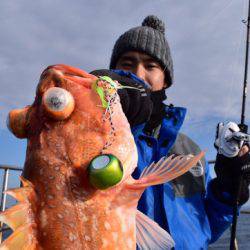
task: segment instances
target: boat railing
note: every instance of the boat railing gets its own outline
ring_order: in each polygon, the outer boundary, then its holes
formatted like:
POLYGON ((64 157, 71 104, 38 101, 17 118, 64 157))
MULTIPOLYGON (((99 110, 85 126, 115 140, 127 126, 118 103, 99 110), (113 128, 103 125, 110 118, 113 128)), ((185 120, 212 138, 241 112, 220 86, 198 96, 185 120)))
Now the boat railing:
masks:
MULTIPOLYGON (((6 165, 0 165, 0 170, 3 170, 3 177, 1 185, 2 185, 1 199, 0 208, 1 212, 5 211, 6 207, 6 201, 7 196, 6 192, 8 189, 9 178, 11 174, 11 172, 15 171, 16 172, 21 172, 22 170, 22 168, 14 166, 6 165)), ((1 222, 0 225, 0 242, 2 242, 3 237, 3 233, 11 230, 9 227, 1 222)))
MULTIPOLYGON (((21 172, 22 170, 22 168, 21 167, 6 165, 0 165, 0 170, 3 170, 3 176, 1 185, 2 185, 1 199, 0 210, 4 212, 7 207, 6 205, 7 197, 6 191, 8 190, 9 179, 11 178, 11 174, 14 172, 21 172)), ((10 233, 11 231, 11 229, 6 225, 2 223, 0 223, 0 244, 3 238, 4 240, 4 233, 10 233)), ((209 165, 211 165, 215 163, 214 159, 210 161, 208 161, 209 165)), ((250 214, 250 211, 241 211, 241 213, 250 214)), ((20 186, 20 183, 17 183, 17 187, 20 186)))

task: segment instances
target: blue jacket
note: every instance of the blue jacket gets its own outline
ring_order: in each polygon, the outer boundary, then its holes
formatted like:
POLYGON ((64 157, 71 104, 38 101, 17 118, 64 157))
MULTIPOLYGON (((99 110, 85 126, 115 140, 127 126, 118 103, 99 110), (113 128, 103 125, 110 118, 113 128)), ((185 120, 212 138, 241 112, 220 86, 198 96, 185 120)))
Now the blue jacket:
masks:
MULTIPOLYGON (((147 188, 141 198, 137 208, 158 223, 161 227, 170 232, 176 244, 175 249, 193 249, 207 249, 209 244, 217 240, 220 236, 230 224, 232 220, 232 208, 217 201, 213 195, 210 188, 210 179, 211 181, 210 169, 207 163, 203 159, 203 164, 181 176, 171 182, 147 188)), ((177 107, 167 106, 165 118, 163 119, 159 133, 157 137, 146 135, 143 131, 145 123, 132 128, 132 132, 137 146, 139 159, 138 162, 138 167, 133 174, 135 178, 139 178, 140 174, 144 168, 154 161, 158 161, 162 157, 167 155, 171 152, 178 153, 189 153, 196 154, 199 150, 198 146, 190 139, 186 136, 179 133, 180 128, 185 118, 186 109, 177 107), (180 151, 181 152, 174 152, 174 148, 180 151)))

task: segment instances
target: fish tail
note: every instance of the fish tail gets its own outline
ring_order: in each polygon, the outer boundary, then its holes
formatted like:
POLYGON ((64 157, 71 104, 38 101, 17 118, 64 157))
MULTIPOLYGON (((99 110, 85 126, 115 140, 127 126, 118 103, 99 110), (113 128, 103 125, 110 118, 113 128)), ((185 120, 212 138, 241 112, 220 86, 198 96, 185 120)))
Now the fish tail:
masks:
POLYGON ((0 214, 0 221, 3 223, 8 225, 14 232, 0 245, 0 250, 15 250, 19 249, 28 250, 34 250, 38 249, 37 236, 37 226, 34 218, 36 195, 33 184, 22 177, 20 177, 23 187, 6 191, 5 192, 20 202, 16 205, 6 210, 0 214))

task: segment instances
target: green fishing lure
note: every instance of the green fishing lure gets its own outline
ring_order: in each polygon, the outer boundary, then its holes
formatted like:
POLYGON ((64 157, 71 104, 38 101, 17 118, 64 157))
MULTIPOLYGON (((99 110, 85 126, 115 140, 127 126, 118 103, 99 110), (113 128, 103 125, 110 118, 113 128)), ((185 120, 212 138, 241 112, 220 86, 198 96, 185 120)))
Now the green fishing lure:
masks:
POLYGON ((118 87, 117 85, 110 77, 106 76, 100 76, 98 80, 94 82, 92 86, 93 90, 95 90, 97 94, 98 94, 100 98, 102 103, 102 107, 106 109, 109 107, 109 104, 107 100, 106 99, 106 94, 104 89, 102 88, 104 87, 98 86, 99 81, 105 81, 109 83, 111 87, 111 89, 117 89, 118 87))
POLYGON ((97 79, 98 80, 94 82, 92 86, 93 90, 95 90, 97 94, 98 94, 100 98, 102 103, 102 107, 106 109, 109 107, 109 103, 106 99, 106 92, 110 92, 110 93, 114 90, 118 91, 116 90, 124 88, 136 89, 139 90, 138 88, 129 86, 125 86, 117 84, 117 83, 108 76, 101 76, 97 79), (109 83, 111 88, 110 90, 104 90, 103 87, 99 86, 98 85, 99 81, 104 81, 109 83))

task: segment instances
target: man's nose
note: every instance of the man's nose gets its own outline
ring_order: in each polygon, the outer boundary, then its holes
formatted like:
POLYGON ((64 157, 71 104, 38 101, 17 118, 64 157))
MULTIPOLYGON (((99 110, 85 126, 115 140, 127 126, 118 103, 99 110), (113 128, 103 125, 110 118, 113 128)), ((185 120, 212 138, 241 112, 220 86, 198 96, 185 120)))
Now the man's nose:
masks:
POLYGON ((138 64, 136 68, 135 67, 135 72, 134 73, 140 78, 145 81, 146 79, 145 78, 146 74, 144 66, 142 64, 138 64))

